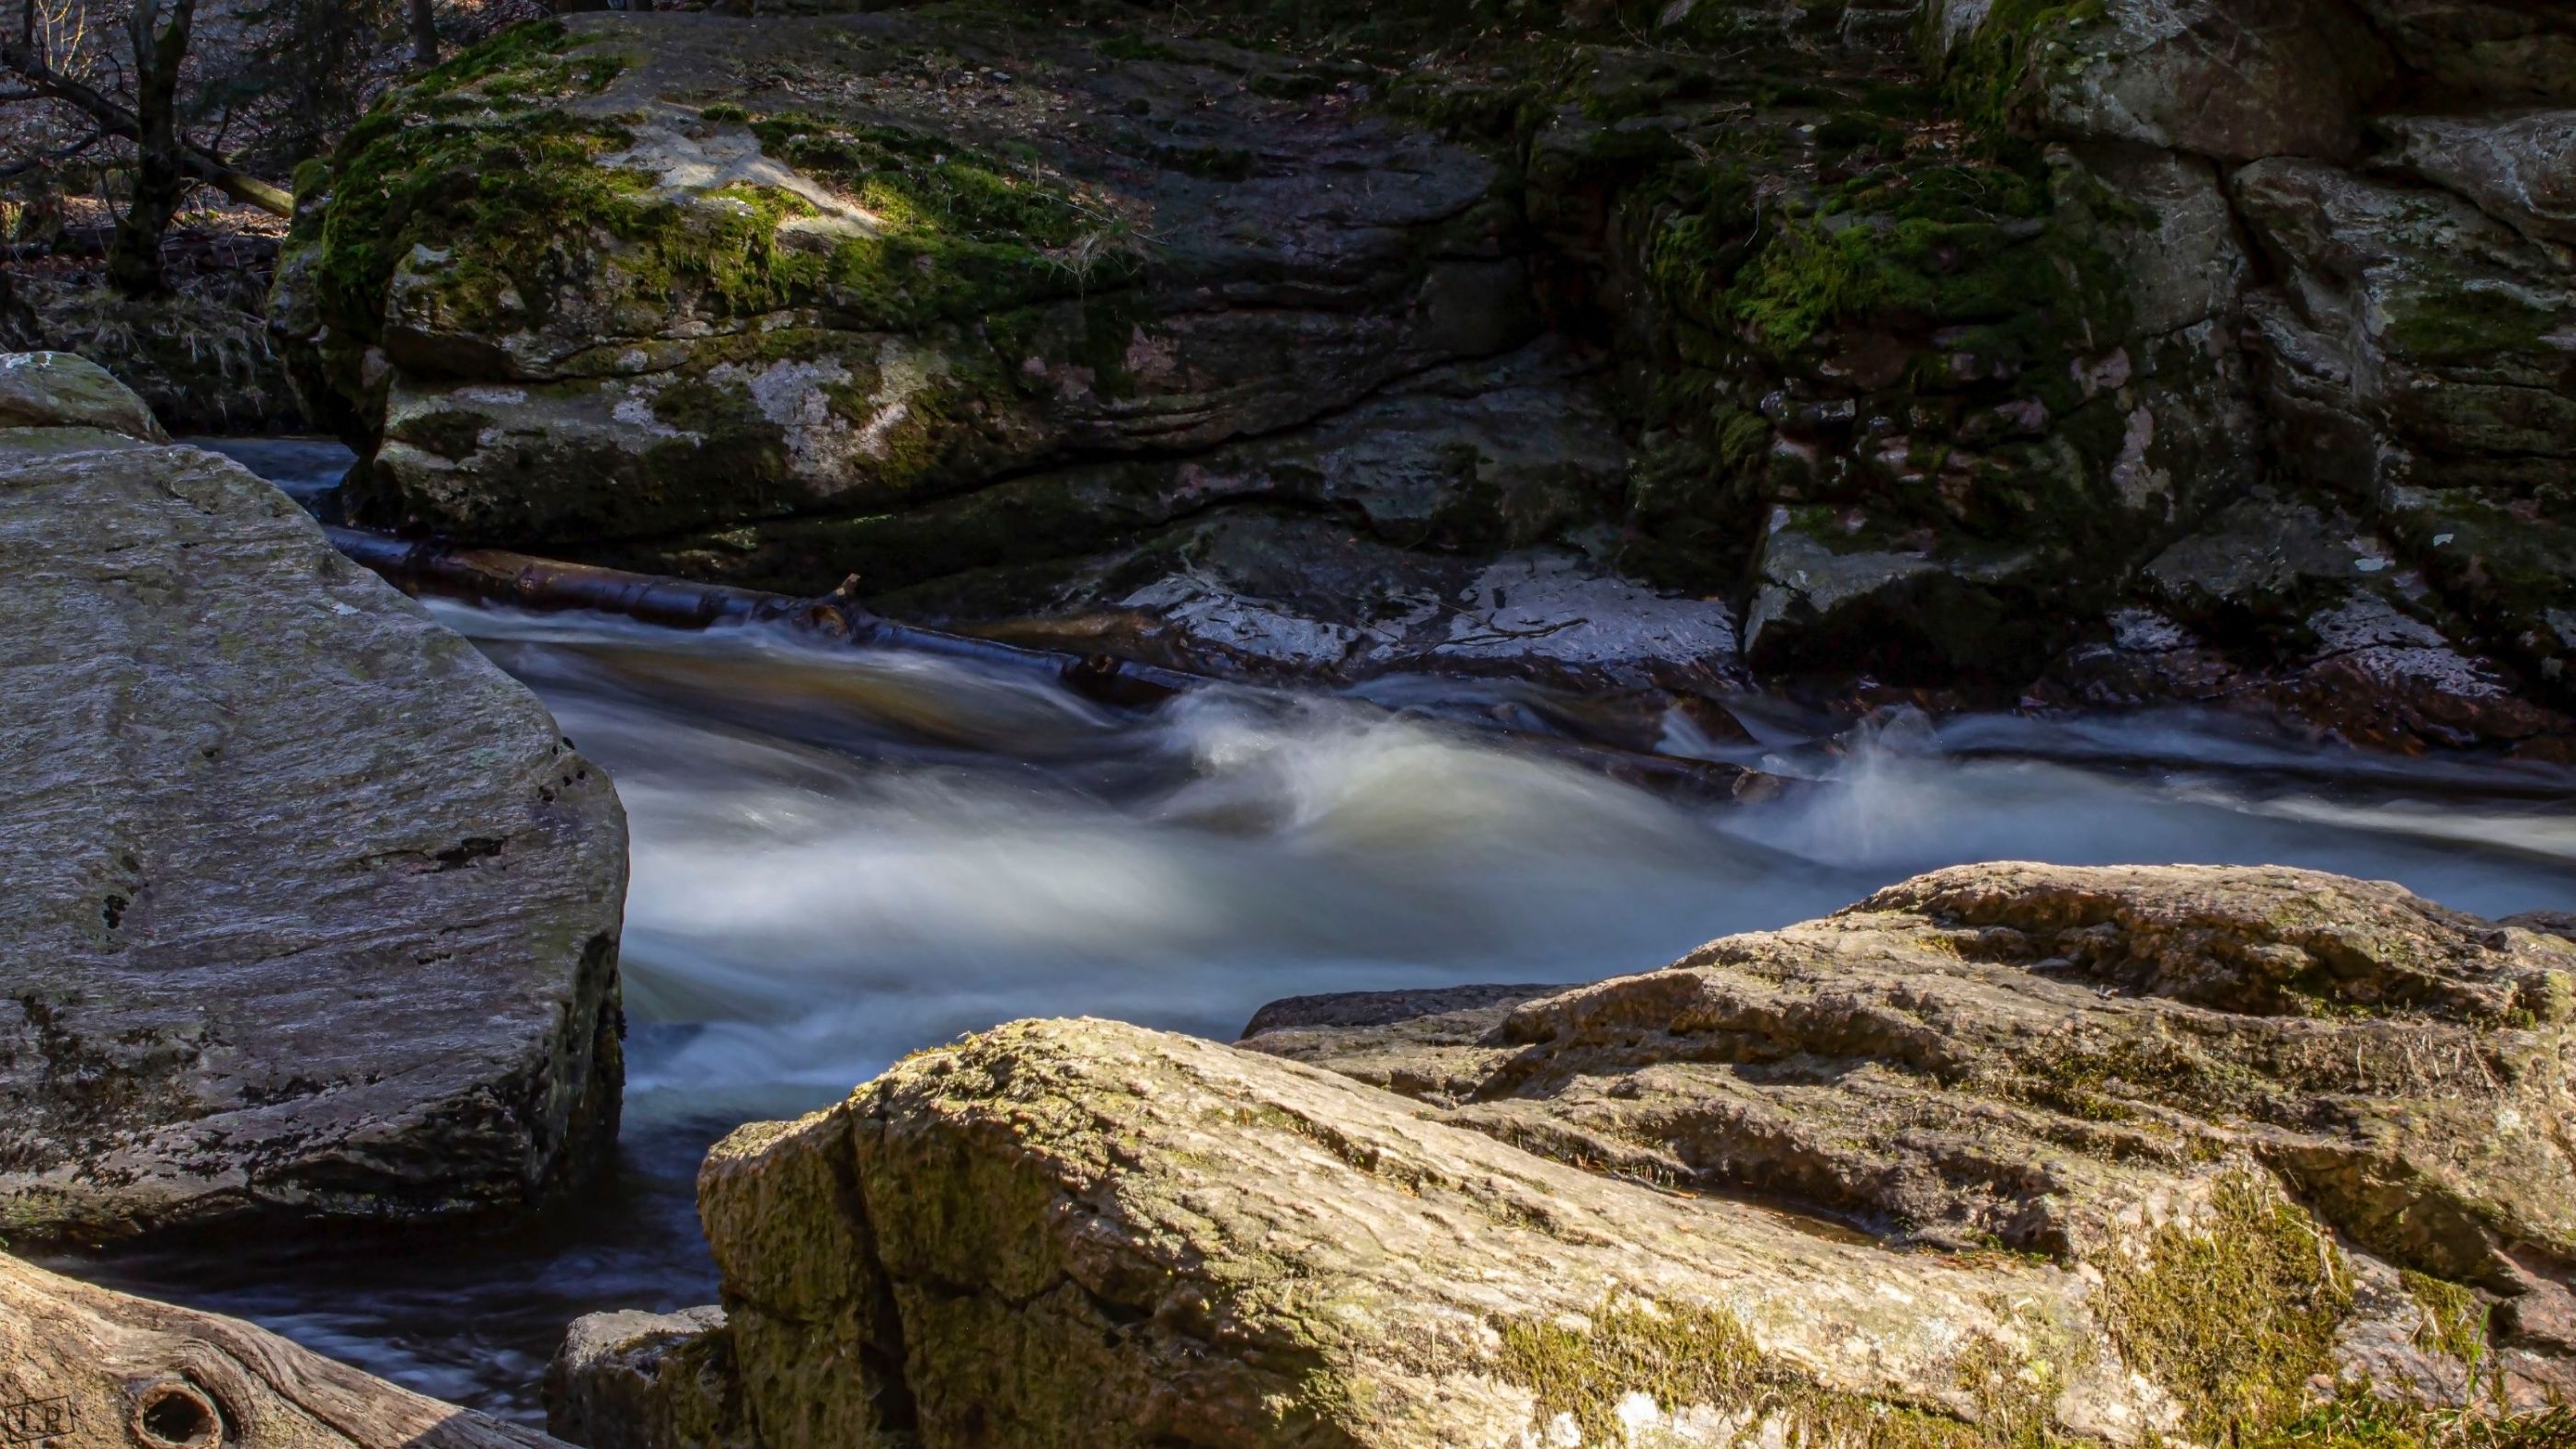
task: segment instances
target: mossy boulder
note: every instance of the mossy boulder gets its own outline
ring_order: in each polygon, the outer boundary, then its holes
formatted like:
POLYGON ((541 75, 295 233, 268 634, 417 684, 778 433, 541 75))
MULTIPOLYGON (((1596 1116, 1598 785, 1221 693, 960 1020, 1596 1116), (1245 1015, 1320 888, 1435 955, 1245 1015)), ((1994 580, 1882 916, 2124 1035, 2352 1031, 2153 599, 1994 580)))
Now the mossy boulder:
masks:
POLYGON ((2425 1443, 2464 1423, 2493 1443, 2540 1446, 2565 1426, 2546 1406, 2576 1380, 2576 1343, 2556 1336, 2576 1242, 2576 1163, 2566 1155, 2576 955, 2563 941, 2446 912, 2387 886, 2282 870, 2085 870, 1999 864, 1932 874, 1806 926, 1718 941, 1665 970, 1590 986, 1361 994, 1265 1007, 1241 1049, 1099 1021, 1021 1022, 913 1056, 829 1111, 741 1129, 708 1156, 700 1209, 724 1279, 725 1321, 688 1339, 689 1363, 732 1362, 751 1443, 783 1449, 822 1444, 1591 1445, 1807 1443, 1885 1449, 2151 1444, 2425 1443))
MULTIPOLYGON (((2489 1393, 2536 1408, 2576 1377, 2576 1343, 2565 1338, 2575 1165, 2559 1141, 2575 1103, 2559 984, 2576 963, 2563 941, 2446 912, 2390 886, 2287 870, 2082 869, 1999 864, 1944 871, 1890 889, 1824 922, 1715 942, 1666 971, 1499 1004, 1337 1027, 1300 1012, 1246 1044, 1341 1068, 1436 1106, 1441 1121, 1641 1179, 1799 1204, 1891 1241, 2027 1252, 2098 1267, 2110 1291, 2099 1309, 2129 1366, 2154 1374, 2190 1362, 2199 1380, 2160 1379, 2188 1409, 2192 1437, 2257 1443, 2301 1417, 2321 1384, 2375 1380, 2379 1393, 2489 1393), (2293 1262, 2227 1261, 2153 1227, 2179 1193, 2243 1224, 2271 1220, 2281 1196, 2297 1202, 2293 1262), (2479 1336, 2470 1352, 2407 1362, 2386 1350, 2422 1327, 2415 1276, 2470 1292, 2479 1336), (2407 1065, 2461 1051, 2458 1082, 2407 1065), (2338 1287, 2313 1272, 2317 1252, 2333 1254, 2338 1287), (2172 1255, 2175 1282, 2141 1281, 2172 1255)), ((2436 1324, 2421 1342, 2458 1345, 2436 1324)))
POLYGON ((10 682, 9 733, 24 762, 0 786, 0 868, 13 902, 0 923, 10 994, 0 1005, 0 1215, 13 1245, 318 1222, 351 1225, 504 1218, 533 1211, 602 1166, 615 1138, 621 1083, 618 947, 626 861, 623 817, 609 782, 572 750, 536 699, 410 600, 338 554, 293 501, 224 457, 166 443, 139 399, 78 358, 0 357, 0 595, 11 623, 0 652, 10 682))
MULTIPOLYGON (((300 216, 281 274, 275 315, 307 389, 371 457, 371 481, 352 498, 361 518, 562 551, 781 519, 872 517, 971 491, 992 479, 1093 458, 1164 458, 1308 423, 1403 375, 1525 342, 1534 329, 1489 159, 1381 119, 1285 125, 1290 105, 1243 88, 1202 116, 1206 70, 1164 63, 1105 67, 1088 38, 933 11, 892 17, 745 20, 683 15, 600 17, 514 31, 388 99, 346 142, 300 216)), ((1066 545, 1036 535, 993 540, 1014 557, 1045 557, 1066 545)))

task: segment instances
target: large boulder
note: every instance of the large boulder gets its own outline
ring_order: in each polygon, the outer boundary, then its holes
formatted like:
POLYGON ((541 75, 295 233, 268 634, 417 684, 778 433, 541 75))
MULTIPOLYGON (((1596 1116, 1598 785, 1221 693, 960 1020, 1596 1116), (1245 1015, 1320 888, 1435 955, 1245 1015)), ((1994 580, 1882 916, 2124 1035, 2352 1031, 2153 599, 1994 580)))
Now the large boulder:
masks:
POLYGON ((219 455, 165 444, 139 400, 78 359, 41 356, 0 361, 0 576, 10 708, 0 718, 0 871, 12 900, 1 922, 0 1181, 12 1242, 308 1218, 388 1222, 523 1210, 599 1163, 615 1136, 621 1078, 617 952, 625 870, 624 820, 608 781, 572 750, 536 699, 381 580, 343 559, 286 496, 219 455))
POLYGON ((2563 1139, 2576 1103, 2576 956, 2562 940, 2449 912, 2390 886, 2286 869, 2078 868, 2001 864, 1950 869, 1900 884, 1821 922, 1713 942, 1668 970, 1464 1013, 1487 1024, 1462 1053, 1462 1013, 1345 1029, 1313 1023, 1264 1031, 1249 1045, 1351 1070, 1442 1107, 1441 1117, 1551 1155, 1697 1188, 1754 1192, 1836 1215, 1896 1239, 1962 1250, 1985 1243, 2113 1267, 2136 1219, 2240 1153, 2307 1206, 2349 1252, 2480 1291, 2497 1310, 2487 1365, 2535 1399, 2576 1379, 2576 1160, 2563 1139))
POLYGON ((10 1444, 130 1446, 134 1449, 218 1449, 227 1445, 255 1445, 262 1449, 561 1449, 558 1440, 417 1394, 322 1357, 249 1323, 99 1289, 0 1255, 0 1433, 10 1444))
MULTIPOLYGON (((2562 940, 2443 911, 2394 887, 2282 869, 2078 869, 1999 864, 1927 875, 1820 922, 1715 942, 1666 970, 1584 986, 1361 994, 1265 1007, 1242 1050, 1100 1021, 1019 1023, 911 1057, 834 1109, 738 1131, 709 1154, 700 1211, 724 1278, 723 1324, 662 1324, 662 1361, 731 1363, 750 1444, 1847 1445, 2333 1441, 2340 1427, 2418 1435, 2471 1410, 2544 1413, 2576 1382, 2575 952, 2562 940)), ((648 1326, 589 1321, 576 1343, 606 1343, 648 1326)), ((639 1380, 618 1354, 584 1349, 603 1376, 639 1380)), ((673 1442, 633 1426, 600 1444, 673 1442)))
MULTIPOLYGON (((933 15, 757 20, 697 15, 605 17, 518 31, 394 98, 343 145, 328 185, 307 201, 280 275, 276 321, 312 392, 374 460, 361 514, 471 539, 581 549, 624 540, 745 555, 731 572, 818 592, 847 573, 808 522, 887 515, 1091 458, 1161 459, 1306 424, 1435 365, 1507 351, 1536 330, 1495 162, 1423 132, 1314 101, 1313 74, 1239 73, 1250 52, 1135 42, 1141 56, 1006 28, 975 33, 933 15)), ((1079 554, 1095 540, 997 505, 942 558, 851 542, 872 587, 895 587, 947 568, 1079 554)), ((1145 516, 1207 506, 1189 475, 1148 468, 1112 489, 1145 516)), ((1313 490, 1244 473, 1244 494, 1307 497, 1313 490)), ((1150 523, 1104 508, 1094 531, 1150 523)), ((1030 477, 1020 492, 1101 487, 1030 477)), ((1446 504, 1479 502, 1464 478, 1446 504)))

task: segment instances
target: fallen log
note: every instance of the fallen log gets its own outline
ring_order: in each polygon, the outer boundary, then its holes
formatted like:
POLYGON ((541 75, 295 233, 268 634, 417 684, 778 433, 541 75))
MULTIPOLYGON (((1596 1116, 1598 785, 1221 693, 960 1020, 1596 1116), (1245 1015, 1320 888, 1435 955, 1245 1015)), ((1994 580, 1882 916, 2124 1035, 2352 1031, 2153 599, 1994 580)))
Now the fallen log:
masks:
MULTIPOLYGON (((540 610, 591 609, 668 627, 702 629, 721 623, 770 624, 849 645, 896 649, 1051 676, 1066 688, 1098 703, 1150 709, 1175 695, 1230 682, 1108 654, 1075 655, 923 628, 885 619, 857 602, 855 578, 828 596, 805 598, 624 571, 499 550, 461 548, 330 525, 325 532, 343 554, 409 592, 448 593, 540 610)), ((1742 767, 1517 730, 1497 724, 1473 726, 1498 744, 1593 771, 1633 785, 1709 799, 1745 800, 1775 795, 1783 781, 1742 767)))
POLYGON ((214 1449, 221 1445, 253 1445, 263 1449, 569 1449, 562 1441, 417 1394, 316 1354, 246 1322, 101 1289, 0 1255, 0 1396, 0 1443, 131 1446, 147 1449, 214 1449))
POLYGON ((856 602, 854 580, 832 594, 810 599, 566 562, 500 550, 452 548, 333 526, 325 531, 340 551, 402 587, 424 586, 535 609, 590 609, 677 628, 698 629, 726 622, 773 623, 827 639, 974 661, 1059 677, 1069 689, 1103 702, 1142 708, 1214 680, 1107 655, 1073 656, 911 626, 885 619, 856 602))

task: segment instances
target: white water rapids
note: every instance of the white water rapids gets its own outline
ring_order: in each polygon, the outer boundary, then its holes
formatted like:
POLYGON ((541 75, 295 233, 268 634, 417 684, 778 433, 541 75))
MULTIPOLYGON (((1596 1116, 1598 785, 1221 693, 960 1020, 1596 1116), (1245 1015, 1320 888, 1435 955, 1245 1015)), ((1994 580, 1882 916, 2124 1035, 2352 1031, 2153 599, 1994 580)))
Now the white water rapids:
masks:
POLYGON ((1484 982, 1569 982, 1652 968, 1717 934, 1779 925, 1840 907, 1882 884, 1943 864, 2005 857, 2081 862, 2279 862, 2393 880, 2482 915, 2576 905, 2576 777, 2532 766, 2395 760, 2257 740, 2189 719, 1888 721, 1835 742, 1808 739, 1778 720, 1739 759, 1816 782, 1764 807, 1696 809, 1351 699, 1213 690, 1141 715, 1103 709, 1045 683, 951 660, 805 645, 766 629, 683 634, 585 615, 535 616, 442 603, 433 607, 543 697, 581 749, 613 775, 631 818, 633 859, 623 966, 632 1032, 622 1179, 559 1221, 517 1238, 351 1260, 346 1250, 224 1263, 166 1255, 78 1265, 84 1275, 244 1315, 438 1396, 527 1418, 541 1361, 570 1317, 596 1307, 674 1308, 713 1297, 689 1207, 690 1176, 706 1143, 732 1124, 831 1101, 905 1051, 1018 1016, 1095 1013, 1229 1039, 1260 1003, 1291 994, 1484 982))

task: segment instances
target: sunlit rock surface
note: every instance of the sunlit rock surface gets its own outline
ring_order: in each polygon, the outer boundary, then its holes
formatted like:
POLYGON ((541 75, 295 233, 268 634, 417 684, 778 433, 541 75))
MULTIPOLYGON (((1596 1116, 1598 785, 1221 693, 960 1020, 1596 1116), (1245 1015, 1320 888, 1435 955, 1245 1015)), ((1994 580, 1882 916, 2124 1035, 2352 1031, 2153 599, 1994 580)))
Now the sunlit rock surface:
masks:
MULTIPOLYGON (((2545 1444, 2554 1401, 2576 1383, 2576 1161, 2569 1158, 2576 954, 2561 938, 2453 913, 2385 885, 2278 868, 2066 868, 2000 863, 1925 875, 1818 922, 1713 942, 1667 969, 1578 988, 1473 988, 1305 999, 1266 1007, 1239 1048, 1094 1020, 1018 1023, 912 1056, 830 1111, 741 1129, 710 1153, 699 1209, 725 1279, 722 1325, 668 1325, 661 1353, 732 1364, 751 1443, 1483 1445, 1806 1442, 1860 1446, 1999 1445, 2050 1433, 2126 1443, 2295 1442, 2371 1395, 2413 1433, 2466 1406, 2517 1413, 2545 1444)), ((662 1390, 671 1408, 598 1443, 646 1443, 703 1391, 662 1390)), ((617 1355, 566 1349, 572 1374, 634 1379, 617 1355)), ((600 1318, 576 1328, 574 1345, 624 1341, 637 1326, 600 1318)))
POLYGON ((79 359, 40 354, 0 359, 0 672, 8 680, 0 743, 0 872, 11 901, 0 922, 0 1205, 12 1243, 299 1219, 400 1221, 523 1210, 598 1164, 614 1137, 621 1080, 617 951, 625 872, 624 819, 608 782, 568 746, 534 697, 373 575, 341 558, 291 500, 226 458, 165 443, 140 399, 79 359))

